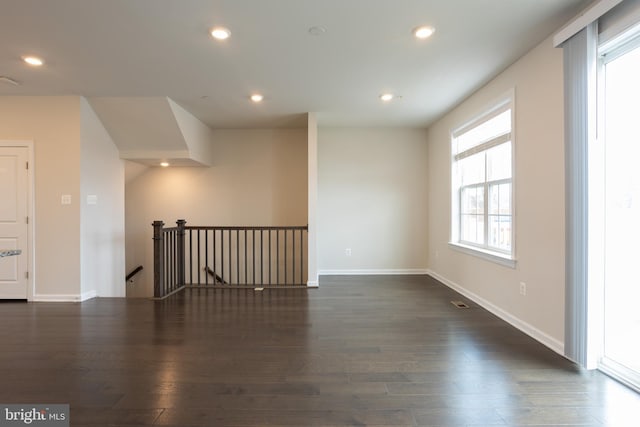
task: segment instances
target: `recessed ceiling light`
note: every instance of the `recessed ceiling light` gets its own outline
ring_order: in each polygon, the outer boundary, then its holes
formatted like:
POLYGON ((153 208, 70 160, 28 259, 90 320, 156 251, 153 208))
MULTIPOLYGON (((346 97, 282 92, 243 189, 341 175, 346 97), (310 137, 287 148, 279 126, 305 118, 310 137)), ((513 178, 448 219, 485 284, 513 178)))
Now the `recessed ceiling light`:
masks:
POLYGON ((251 101, 256 102, 254 103, 258 103, 260 102, 264 99, 263 95, 259 94, 252 94, 250 97, 251 101))
POLYGON ((380 99, 385 102, 387 102, 391 101, 395 97, 393 94, 389 93, 385 93, 380 95, 380 99))
POLYGON ((41 58, 33 56, 24 56, 22 58, 24 62, 32 66, 41 66, 45 63, 44 62, 41 58))
POLYGON ((321 26, 312 26, 314 27, 310 27, 308 31, 310 35, 318 36, 322 35, 326 33, 326 28, 321 26))
POLYGON ((432 27, 428 26, 422 26, 415 28, 413 31, 414 36, 419 39, 426 39, 430 37, 435 31, 436 30, 432 27))
POLYGON ((227 28, 221 27, 216 27, 212 29, 211 29, 210 33, 212 37, 218 40, 224 40, 230 37, 231 33, 227 28))
POLYGON ((162 167, 166 167, 170 166, 170 163, 166 162, 161 162, 160 165, 162 167))

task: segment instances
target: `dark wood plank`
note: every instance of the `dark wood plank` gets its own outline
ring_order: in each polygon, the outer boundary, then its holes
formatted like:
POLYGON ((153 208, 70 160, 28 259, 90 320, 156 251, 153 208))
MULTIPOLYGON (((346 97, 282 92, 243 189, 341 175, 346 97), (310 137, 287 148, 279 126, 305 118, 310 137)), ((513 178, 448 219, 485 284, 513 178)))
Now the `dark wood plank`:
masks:
POLYGON ((366 425, 370 426, 613 425, 625 425, 640 406, 640 396, 600 373, 584 371, 471 302, 467 310, 455 309, 448 301, 465 298, 427 276, 377 277, 323 277, 319 290, 193 290, 157 303, 149 300, 95 299, 79 304, 1 304, 0 401, 4 403, 70 403, 73 426, 245 426, 366 425))

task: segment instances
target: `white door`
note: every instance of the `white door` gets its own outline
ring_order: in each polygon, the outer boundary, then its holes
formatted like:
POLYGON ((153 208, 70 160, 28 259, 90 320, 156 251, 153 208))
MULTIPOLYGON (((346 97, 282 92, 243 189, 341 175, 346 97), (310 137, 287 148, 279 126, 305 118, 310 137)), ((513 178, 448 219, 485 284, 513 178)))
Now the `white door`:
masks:
POLYGON ((637 103, 640 98, 640 45, 634 49, 605 63, 605 251, 604 274, 604 365, 625 381, 640 389, 640 341, 637 334, 640 329, 640 311, 637 306, 640 296, 640 280, 638 276, 638 243, 640 239, 640 169, 637 164, 640 157, 640 130, 637 103))
POLYGON ((0 249, 21 249, 22 255, 0 258, 0 299, 27 299, 28 295, 27 289, 28 253, 28 173, 27 165, 28 153, 28 147, 0 147, 0 249))

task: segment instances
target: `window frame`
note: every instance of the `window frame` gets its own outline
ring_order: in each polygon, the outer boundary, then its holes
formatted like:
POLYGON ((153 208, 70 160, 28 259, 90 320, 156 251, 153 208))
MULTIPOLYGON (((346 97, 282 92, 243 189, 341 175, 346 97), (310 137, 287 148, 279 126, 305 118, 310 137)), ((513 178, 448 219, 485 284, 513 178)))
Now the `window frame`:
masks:
POLYGON ((515 251, 516 247, 515 179, 515 87, 487 106, 482 112, 463 124, 454 128, 450 132, 450 162, 451 172, 450 235, 449 246, 453 249, 513 268, 516 264, 515 251), (472 155, 490 150, 510 141, 511 148, 511 177, 492 180, 487 180, 486 158, 485 154, 485 176, 483 182, 461 185, 457 162, 472 155), (506 214, 489 214, 489 196, 491 187, 505 183, 510 183, 511 250, 503 250, 489 245, 489 221, 491 217, 506 217, 506 214), (481 244, 461 239, 462 233, 463 202, 462 197, 463 189, 483 187, 484 197, 484 204, 482 216, 484 225, 483 240, 481 244), (483 124, 508 110, 512 112, 509 132, 494 136, 475 146, 458 153, 455 140, 460 136, 483 124))
MULTIPOLYGON (((589 255, 587 274, 589 285, 598 294, 605 298, 605 263, 606 253, 604 241, 606 232, 605 218, 606 214, 605 202, 606 140, 607 136, 606 127, 606 92, 607 82, 606 69, 608 64, 635 50, 640 48, 640 13, 633 18, 633 24, 623 29, 619 26, 614 26, 607 34, 599 33, 597 53, 597 70, 595 136, 589 141, 588 152, 589 171, 587 179, 588 181, 589 213, 587 251, 589 255)), ((606 314, 607 310, 604 300, 593 302, 594 307, 589 313, 589 322, 600 326, 595 328, 595 335, 587 351, 588 363, 634 390, 639 390, 640 379, 635 371, 608 356, 605 334, 607 318, 606 314)))

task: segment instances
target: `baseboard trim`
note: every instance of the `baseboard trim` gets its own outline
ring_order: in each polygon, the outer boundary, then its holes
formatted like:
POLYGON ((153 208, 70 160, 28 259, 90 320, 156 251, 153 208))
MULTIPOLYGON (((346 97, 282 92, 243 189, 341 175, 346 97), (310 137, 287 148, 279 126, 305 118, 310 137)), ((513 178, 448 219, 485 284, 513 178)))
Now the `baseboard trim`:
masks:
POLYGON ((93 291, 86 292, 81 294, 38 294, 34 295, 33 300, 35 302, 80 302, 88 300, 97 297, 97 293, 94 289, 93 291))
POLYGON ((624 366, 619 364, 612 360, 603 357, 598 366, 599 370, 636 391, 636 392, 640 393, 640 374, 639 374, 624 366))
POLYGON ((466 297, 490 312, 518 329, 541 343, 557 353, 564 356, 564 344, 560 341, 515 316, 474 293, 466 289, 458 284, 431 270, 429 270, 427 274, 452 289, 466 297))
POLYGON ((98 297, 97 296, 97 292, 96 290, 92 290, 92 291, 82 293, 80 296, 80 301, 84 301, 98 297))
POLYGON ((308 281, 307 283, 307 287, 312 288, 318 288, 319 286, 319 282, 317 281, 308 281))
POLYGON ((426 269, 346 269, 344 270, 320 270, 319 275, 380 275, 428 275, 430 270, 426 269))

